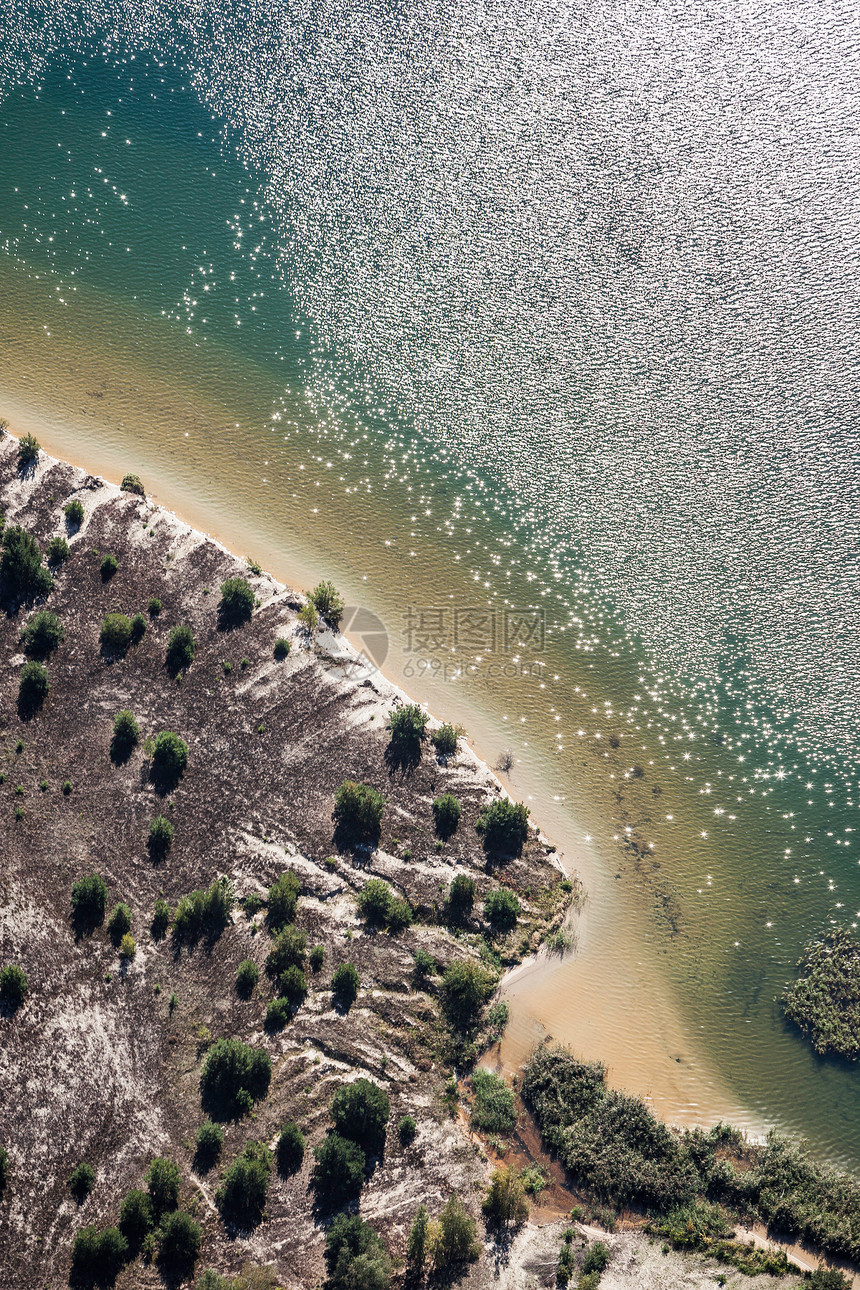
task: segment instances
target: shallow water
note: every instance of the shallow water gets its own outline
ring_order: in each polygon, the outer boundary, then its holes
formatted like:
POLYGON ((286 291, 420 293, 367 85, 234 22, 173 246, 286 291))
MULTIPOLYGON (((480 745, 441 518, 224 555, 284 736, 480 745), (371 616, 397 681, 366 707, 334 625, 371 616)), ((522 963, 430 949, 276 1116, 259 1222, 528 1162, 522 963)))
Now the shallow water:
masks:
POLYGON ((291 580, 333 573, 353 604, 376 613, 387 630, 386 672, 442 715, 464 721, 484 757, 513 749, 512 786, 585 877, 589 897, 576 955, 523 971, 512 983, 513 1017, 502 1060, 515 1065, 543 1028, 610 1062, 613 1079, 647 1093, 670 1119, 734 1116, 754 1129, 774 1123, 809 1135, 820 1154, 860 1163, 857 1073, 816 1061, 782 1023, 775 1002, 805 939, 830 919, 860 919, 856 848, 857 706, 856 219, 850 122, 856 78, 820 78, 829 57, 857 58, 845 24, 775 9, 629 14, 619 30, 609 7, 512 15, 433 10, 243 10, 201 29, 182 5, 168 24, 155 6, 87 6, 92 32, 57 6, 24 6, 0 23, 0 58, 21 77, 0 105, 0 412, 58 452, 115 477, 137 468, 163 502, 291 580))

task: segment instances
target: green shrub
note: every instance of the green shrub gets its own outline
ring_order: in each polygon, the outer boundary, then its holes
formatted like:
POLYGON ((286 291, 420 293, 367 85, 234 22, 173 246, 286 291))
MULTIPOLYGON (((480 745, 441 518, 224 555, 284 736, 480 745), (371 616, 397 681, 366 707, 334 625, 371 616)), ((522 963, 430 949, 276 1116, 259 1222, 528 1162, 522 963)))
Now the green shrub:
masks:
POLYGON ((101 561, 100 566, 100 574, 103 581, 109 581, 116 573, 118 566, 117 558, 112 554, 106 554, 101 561))
POLYGON ((443 1009, 450 1023, 459 1029, 468 1029, 478 1024, 483 1005, 495 987, 496 978, 482 967, 473 958, 451 962, 445 970, 442 981, 443 1009))
POLYGON ((483 1212, 489 1224, 498 1227, 516 1227, 525 1222, 528 1216, 528 1205, 521 1176, 517 1170, 509 1166, 501 1166, 493 1171, 488 1189, 482 1204, 483 1212))
POLYGON ((298 622, 305 632, 309 634, 315 631, 319 623, 319 615, 313 603, 309 601, 301 607, 297 616, 298 622))
POLYGON ((62 791, 63 795, 67 797, 71 794, 72 790, 72 784, 70 780, 65 780, 62 786, 62 791))
POLYGON ((65 630, 58 616, 49 610, 43 609, 31 616, 22 634, 24 649, 29 656, 37 658, 44 658, 57 647, 65 639, 65 630))
POLYGON ((20 467, 25 468, 36 462, 38 458, 40 450, 40 445, 37 439, 31 434, 27 433, 20 438, 18 445, 18 458, 20 467))
POLYGON ((122 936, 119 946, 120 955, 125 959, 130 960, 134 958, 136 954, 136 943, 133 937, 128 932, 122 936))
POLYGON ((400 1120, 398 1124, 398 1137, 401 1144, 405 1146, 411 1144, 416 1136, 417 1126, 414 1118, 410 1115, 404 1115, 400 1120))
POLYGON ((132 627, 130 618, 122 613, 115 612, 106 615, 103 620, 100 632, 100 642, 105 647, 123 653, 129 648, 132 640, 132 627))
POLYGON ((276 1032, 281 1030, 285 1027, 291 1016, 291 1001, 285 997, 279 997, 270 1001, 267 1005, 264 1022, 265 1029, 270 1032, 276 1032))
POLYGON ((262 1142, 248 1142, 241 1154, 225 1173, 222 1185, 216 1193, 216 1202, 225 1222, 231 1225, 245 1229, 257 1226, 262 1219, 269 1183, 272 1161, 271 1153, 262 1142))
POLYGON ((321 581, 309 595, 309 599, 322 618, 332 627, 337 630, 343 615, 344 607, 344 602, 341 596, 330 581, 321 581))
POLYGON ((187 745, 176 733, 163 731, 156 736, 152 757, 152 770, 155 781, 168 787, 174 785, 182 775, 187 765, 188 753, 187 745))
POLYGON ((592 1272, 603 1273, 609 1261, 610 1251, 606 1244, 600 1240, 596 1240, 587 1247, 583 1260, 582 1267, 583 1272, 588 1273, 592 1272))
POLYGON ((457 752, 458 742, 463 732, 460 727, 456 727, 450 723, 444 723, 435 731, 431 733, 431 740, 437 753, 441 756, 452 756, 457 752))
POLYGON ((246 959, 239 966, 236 977, 236 989, 241 998, 249 998, 258 982, 259 976, 259 970, 254 960, 246 959))
POLYGON ((528 836, 528 808, 522 804, 515 804, 507 799, 500 799, 481 809, 476 824, 477 831, 482 834, 484 847, 487 852, 505 855, 519 855, 528 836))
POLYGON ((125 934, 130 931, 132 922, 131 910, 127 904, 121 902, 116 904, 108 920, 107 929, 115 946, 119 943, 125 934))
POLYGON ((156 597, 153 597, 149 599, 147 607, 149 615, 152 617, 156 617, 160 614, 162 607, 162 603, 160 599, 156 597))
POLYGON ((430 1234, 429 1225, 429 1215, 425 1205, 421 1204, 417 1210, 407 1238, 406 1254, 409 1271, 409 1279, 421 1279, 427 1254, 430 1234))
POLYGON ((461 804, 454 794, 446 793, 435 799, 432 804, 435 831, 441 838, 446 839, 453 835, 457 828, 461 817, 461 804))
POLYGON ((406 704, 396 707, 391 713, 387 727, 391 734, 391 742, 395 747, 415 751, 419 749, 421 741, 426 737, 426 728, 429 718, 426 712, 418 704, 406 704))
POLYGON ((349 962, 344 962, 336 968, 332 980, 332 991, 334 1000, 340 1007, 348 1009, 357 997, 360 985, 358 972, 355 966, 349 962))
POLYGON ((302 1166, 305 1150, 305 1138, 298 1126, 293 1122, 289 1122, 283 1127, 279 1136, 276 1149, 278 1168, 281 1174, 286 1176, 297 1172, 302 1166))
POLYGON ((332 1133, 314 1150, 315 1162, 312 1175, 312 1181, 320 1200, 335 1206, 345 1203, 357 1197, 362 1187, 366 1162, 364 1152, 354 1141, 342 1137, 336 1133, 332 1133))
POLYGON ((477 1128, 492 1134, 503 1134, 511 1132, 516 1127, 516 1115, 513 1093, 501 1077, 482 1068, 476 1068, 472 1075, 474 1099, 471 1111, 471 1123, 477 1128))
POLYGON ((84 519, 84 509, 80 499, 72 499, 64 508, 64 514, 68 523, 69 527, 79 528, 84 519))
POLYGON ((85 1200, 92 1190, 95 1184, 95 1173, 92 1167, 87 1162, 83 1161, 78 1164, 69 1177, 69 1187, 73 1197, 80 1204, 85 1200))
POLYGON ((384 880, 377 878, 371 878, 357 894, 356 901, 358 909, 364 919, 371 925, 380 926, 384 925, 387 921, 390 910, 395 898, 391 888, 384 880))
POLYGON ((224 1140, 224 1133, 220 1125, 207 1120, 198 1128, 195 1145, 195 1166, 199 1172, 206 1171, 212 1167, 220 1157, 224 1140))
POLYGON ((154 939, 159 940, 163 938, 166 933, 170 919, 170 911, 168 903, 162 896, 155 900, 153 919, 152 918, 151 929, 154 939))
POLYGON ((154 1227, 155 1219, 152 1201, 148 1193, 140 1189, 132 1189, 124 1197, 120 1207, 119 1228, 127 1242, 131 1252, 138 1251, 145 1238, 154 1227))
POLYGON ((279 988, 282 998, 286 999, 293 1008, 298 1007, 307 995, 307 984, 304 971, 296 965, 291 965, 280 975, 279 988))
POLYGON ((218 608, 219 620, 223 626, 237 626, 251 619, 255 603, 255 597, 253 589, 245 579, 240 577, 233 577, 224 581, 220 586, 221 597, 218 608))
POLYGON ((330 1111, 336 1132, 342 1137, 356 1141, 368 1154, 379 1154, 384 1144, 386 1127, 389 1116, 389 1100, 385 1091, 373 1082, 362 1077, 340 1087, 335 1093, 330 1104, 330 1111))
POLYGON ((221 1038, 215 1042, 209 1050, 204 1061, 200 1079, 201 1096, 205 1110, 214 1118, 223 1119, 244 1108, 248 1098, 257 1102, 266 1096, 271 1078, 271 1060, 265 1051, 245 1044, 234 1038, 221 1038), (247 1098, 239 1097, 244 1092, 247 1098))
POLYGON ((173 840, 174 834, 174 828, 171 822, 164 816, 157 816, 152 821, 149 828, 148 843, 150 854, 155 858, 161 858, 166 854, 173 840))
POLYGON ((280 661, 287 657, 290 651, 290 645, 289 640, 283 637, 278 637, 275 642, 273 652, 276 659, 280 661))
POLYGON ((465 921, 471 916, 475 893, 475 881, 466 874, 457 874, 450 884, 447 903, 450 917, 455 921, 465 921))
POLYGON ((507 932, 513 929, 516 925, 520 910, 520 903, 515 894, 506 888, 497 888, 490 892, 484 902, 483 910, 485 918, 494 931, 507 932))
POLYGON ((19 526, 7 526, 2 533, 3 552, 0 561, 0 576, 5 596, 10 600, 47 595, 53 587, 53 580, 47 568, 43 566, 41 550, 36 539, 19 526))
POLYGON ((508 1004, 502 1000, 491 1006, 487 1011, 486 1022, 490 1042, 498 1042, 504 1033, 509 1019, 509 1011, 508 1004))
POLYGON ((268 912, 268 920, 272 928, 276 930, 292 922, 295 915, 298 898, 300 894, 300 884, 298 878, 291 870, 283 873, 269 889, 267 898, 268 912))
POLYGON ((22 1005, 26 996, 28 988, 28 978, 26 973, 18 964, 9 964, 0 971, 0 1002, 8 1009, 14 1011, 22 1005))
POLYGON ((122 479, 121 490, 130 492, 145 498, 145 491, 139 476, 128 472, 122 479))
POLYGON ((422 984, 431 976, 435 974, 436 970, 436 963, 432 956, 426 951, 420 948, 415 951, 414 958, 413 977, 416 984, 422 984))
POLYGON ((68 559, 70 555, 70 549, 65 538, 56 534, 49 542, 47 550, 47 561, 49 565, 59 565, 65 563, 68 559))
POLYGON ((139 741, 140 731, 138 723, 132 711, 125 708, 115 715, 113 725, 113 731, 110 750, 112 759, 116 761, 125 761, 139 741))
POLYGON ((309 956, 309 961, 311 969, 315 973, 320 971, 324 965, 325 955, 325 949, 323 945, 317 944, 311 950, 309 956))
POLYGON ((117 1228, 113 1227, 100 1230, 93 1226, 86 1226, 76 1233, 73 1245, 72 1264, 74 1275, 88 1281, 110 1284, 119 1273, 128 1251, 127 1241, 117 1228))
POLYGON ((92 926, 100 926, 104 919, 107 895, 107 887, 100 875, 94 873, 80 879, 73 884, 71 898, 73 917, 77 923, 92 926))
POLYGON ((174 936, 177 941, 194 942, 205 934, 210 940, 216 939, 226 926, 234 900, 232 886, 226 878, 214 880, 209 888, 197 890, 181 897, 174 913, 174 936))
POLYGON ((387 1290, 391 1280, 392 1264, 385 1245, 369 1224, 358 1214, 339 1214, 330 1225, 326 1232, 325 1256, 328 1273, 328 1285, 334 1290, 387 1290))
POLYGON ((139 644, 145 635, 147 628, 146 618, 140 613, 136 613, 131 620, 131 639, 134 644, 139 644))
POLYGON ((157 1219, 165 1213, 176 1208, 178 1204, 180 1183, 180 1173, 177 1165, 169 1159, 160 1157, 153 1159, 145 1176, 150 1199, 157 1219))
POLYGON ((336 834, 344 845, 375 844, 379 841, 383 811, 385 803, 381 794, 371 786, 353 781, 344 781, 336 793, 333 816, 336 826, 336 834))
POLYGON ((169 671, 174 674, 190 667, 194 660, 196 649, 196 643, 191 628, 187 625, 181 624, 174 627, 170 633, 166 655, 166 664, 169 671))
POLYGON ((40 708, 48 694, 50 685, 47 669, 39 663, 33 660, 25 664, 21 671, 19 683, 19 707, 28 712, 34 712, 40 708))
POLYGON ((162 1266, 181 1273, 185 1277, 190 1276, 199 1253, 202 1237, 201 1227, 187 1212, 177 1210, 166 1219, 160 1229, 159 1261, 162 1266))
POLYGON ((300 968, 304 965, 307 943, 307 935, 291 924, 281 929, 275 937, 266 960, 266 970, 273 977, 280 977, 291 965, 300 968))

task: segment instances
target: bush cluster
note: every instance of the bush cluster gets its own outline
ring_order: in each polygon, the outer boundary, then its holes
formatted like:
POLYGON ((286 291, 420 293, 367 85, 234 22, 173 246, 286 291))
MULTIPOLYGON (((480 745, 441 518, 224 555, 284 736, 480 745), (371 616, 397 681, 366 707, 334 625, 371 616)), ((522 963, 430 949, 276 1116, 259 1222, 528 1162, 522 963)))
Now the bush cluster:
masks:
POLYGON ((482 1208, 488 1223, 497 1227, 515 1227, 521 1225, 528 1218, 528 1204, 521 1175, 514 1167, 503 1166, 493 1171, 485 1197, 482 1203, 482 1208))
POLYGON ((527 807, 504 798, 482 808, 476 822, 476 828, 482 835, 485 850, 491 854, 512 855, 519 855, 528 836, 528 823, 529 811, 527 807))
POLYGON ((55 649, 65 639, 65 630, 58 615, 44 608, 31 616, 22 634, 22 639, 25 653, 34 658, 42 659, 55 649))
POLYGON ((459 824, 462 810, 460 801, 452 793, 446 793, 433 800, 432 807, 435 831, 440 838, 446 839, 453 835, 459 824))
POLYGON ((396 933, 412 924, 413 917, 412 908, 407 900, 397 897, 389 885, 383 879, 371 878, 356 895, 356 901, 359 911, 368 924, 375 927, 387 927, 389 931, 396 933))
POLYGON ((23 1004, 28 990, 28 978, 26 973, 18 964, 7 964, 0 972, 0 1003, 11 1010, 16 1010, 23 1004))
POLYGON ((510 890, 503 888, 496 888, 489 893, 484 902, 483 910, 485 918, 495 932, 510 932, 516 925, 520 912, 520 903, 516 895, 510 890))
POLYGON ((239 577, 226 579, 221 585, 220 590, 221 596, 218 607, 219 619, 222 625, 234 627, 250 620, 255 606, 255 597, 253 589, 246 579, 239 577))
POLYGON ((205 935, 212 940, 218 937, 226 925, 234 902, 232 886, 226 878, 214 880, 208 888, 196 890, 180 898, 173 916, 173 933, 178 941, 194 941, 205 935))
POLYGON ((382 817, 385 803, 381 793, 368 785, 352 781, 344 781, 336 792, 333 816, 336 826, 336 834, 344 845, 375 844, 379 841, 382 817))
POLYGON ((0 560, 0 582, 5 596, 12 600, 43 596, 47 595, 53 588, 53 580, 48 570, 42 563, 42 554, 38 542, 22 526, 5 526, 2 535, 2 556, 0 560))
POLYGON ((456 727, 450 723, 444 723, 435 731, 431 733, 431 740, 437 753, 441 756, 451 756, 456 753, 459 739, 463 733, 460 727, 456 727))
POLYGON ((271 927, 276 930, 293 921, 300 892, 300 884, 298 879, 292 871, 283 872, 269 889, 267 898, 268 920, 271 927))
POLYGON ((513 1093, 501 1077, 483 1068, 476 1068, 471 1076, 474 1095, 470 1118, 474 1126, 492 1134, 503 1134, 511 1132, 516 1124, 516 1115, 513 1093))
POLYGON ((271 1153, 263 1142, 250 1141, 225 1173, 222 1185, 216 1193, 216 1202, 224 1222, 239 1228, 248 1229, 257 1226, 262 1219, 269 1184, 272 1162, 271 1153))
POLYGON ((266 1096, 271 1078, 271 1060, 265 1051, 243 1043, 235 1038, 223 1038, 216 1041, 209 1050, 204 1061, 200 1079, 201 1095, 204 1107, 213 1118, 222 1119, 238 1113, 243 1114, 250 1110, 252 1105, 266 1096))
POLYGON ((321 581, 309 595, 309 599, 322 618, 337 631, 344 612, 344 602, 342 597, 330 581, 321 581))
POLYGON ((128 472, 123 478, 121 484, 121 490, 130 492, 145 498, 145 491, 139 476, 128 472))
POLYGON ((387 727, 390 731, 392 744, 398 747, 414 750, 419 749, 421 741, 426 737, 426 729, 429 719, 428 715, 418 704, 404 704, 395 708, 391 713, 387 727))
POLYGON ((80 923, 95 926, 100 925, 104 919, 107 895, 107 885, 101 876, 95 873, 78 879, 72 886, 71 901, 74 920, 80 923))
POLYGON ((384 1090, 368 1079, 362 1077, 343 1085, 335 1092, 330 1105, 330 1112, 336 1133, 357 1143, 368 1155, 380 1154, 384 1145, 386 1128, 390 1110, 388 1097, 384 1090))
POLYGON ((391 1279, 392 1265, 387 1249, 372 1227, 359 1215, 339 1214, 326 1231, 325 1254, 329 1285, 335 1290, 387 1290, 391 1279))

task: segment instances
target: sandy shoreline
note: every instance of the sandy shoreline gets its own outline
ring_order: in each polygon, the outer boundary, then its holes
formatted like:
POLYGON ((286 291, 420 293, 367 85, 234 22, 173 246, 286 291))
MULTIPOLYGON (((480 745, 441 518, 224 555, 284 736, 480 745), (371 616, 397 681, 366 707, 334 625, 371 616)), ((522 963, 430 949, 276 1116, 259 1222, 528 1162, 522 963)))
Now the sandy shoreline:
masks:
MULTIPOLYGON (((583 841, 586 829, 527 766, 519 766, 503 787, 519 800, 526 800, 543 834, 557 846, 561 865, 582 876, 588 895, 582 914, 576 918, 577 953, 563 957, 542 955, 518 968, 505 982, 505 995, 511 1007, 511 1023, 500 1054, 501 1067, 510 1073, 520 1068, 537 1041, 549 1034, 571 1044, 585 1058, 606 1062, 612 1083, 647 1098, 657 1113, 674 1123, 708 1125, 720 1119, 731 1120, 755 1137, 767 1127, 731 1096, 689 1035, 668 987, 641 954, 620 956, 630 942, 630 930, 619 928, 620 907, 609 875, 614 862, 583 841), (612 981, 605 970, 606 947, 617 941, 612 981)), ((83 431, 69 420, 49 417, 45 410, 0 390, 0 414, 8 418, 12 433, 34 433, 46 452, 101 477, 119 480, 128 469, 142 475, 148 496, 183 523, 210 537, 229 552, 251 554, 283 584, 308 588, 322 576, 332 576, 348 598, 374 606, 372 589, 355 583, 289 535, 289 549, 261 544, 253 526, 233 511, 227 524, 221 508, 217 514, 176 475, 142 449, 131 461, 125 448, 100 446, 96 425, 83 431)), ((441 694, 419 683, 410 683, 409 697, 419 700, 437 719, 454 719, 466 726, 475 759, 489 767, 500 749, 494 724, 457 689, 441 694)), ((400 693, 407 693, 383 668, 382 677, 400 693)), ((346 633, 350 645, 359 649, 362 642, 346 633)))

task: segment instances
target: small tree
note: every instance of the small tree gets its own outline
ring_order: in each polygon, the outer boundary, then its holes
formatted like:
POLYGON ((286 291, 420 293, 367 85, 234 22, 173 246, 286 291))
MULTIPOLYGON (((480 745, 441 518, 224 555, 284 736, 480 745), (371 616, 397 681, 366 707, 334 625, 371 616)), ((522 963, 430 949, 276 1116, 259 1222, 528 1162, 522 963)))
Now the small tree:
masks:
POLYGON ((80 1204, 88 1197, 95 1184, 95 1173, 91 1165, 82 1160, 75 1168, 69 1178, 69 1188, 74 1199, 80 1204))
POLYGON ((41 550, 37 541, 20 526, 7 526, 2 533, 3 552, 0 561, 0 577, 6 597, 14 599, 47 595, 53 587, 53 580, 47 568, 43 567, 41 550))
POLYGON ((173 628, 169 637, 166 655, 166 664, 169 671, 174 674, 190 667, 194 660, 196 649, 196 643, 191 629, 188 625, 180 624, 173 628))
POLYGON ((431 740, 437 753, 441 756, 451 756, 456 753, 459 739, 463 733, 460 727, 456 727, 449 723, 444 723, 435 731, 431 733, 431 740))
POLYGON ((132 711, 127 708, 118 712, 114 717, 112 738, 110 750, 112 759, 116 761, 125 761, 139 741, 140 732, 139 725, 132 711))
POLYGON ((119 952, 122 958, 130 961, 136 954, 136 942, 129 932, 122 936, 119 946, 119 952))
POLYGON ((448 911, 454 922, 465 921, 471 916, 475 893, 475 881, 465 874, 457 874, 450 884, 448 898, 448 911))
POLYGON ((375 845, 379 840, 382 816, 385 804, 382 795, 369 785, 348 780, 342 783, 336 794, 333 816, 336 826, 336 833, 346 845, 368 844, 375 845))
POLYGON ((528 836, 528 824, 529 810, 524 804, 515 804, 507 799, 500 799, 487 806, 483 807, 476 822, 476 828, 483 836, 484 847, 487 852, 508 855, 519 855, 528 836))
POLYGON ((206 1120, 197 1131, 195 1147, 195 1165, 198 1170, 204 1172, 209 1170, 217 1161, 220 1157, 224 1140, 224 1133, 221 1127, 210 1120, 206 1120))
POLYGON ((395 747, 418 751, 421 742, 426 736, 426 728, 429 718, 426 712, 417 704, 407 704, 396 707, 391 713, 387 727, 391 733, 391 742, 395 747))
POLYGON ((132 920, 131 910, 127 904, 121 902, 116 904, 108 921, 107 929, 115 945, 119 944, 125 934, 130 931, 132 920))
POLYGON ((364 1077, 343 1085, 335 1092, 330 1105, 330 1113, 337 1133, 356 1142, 367 1152, 373 1154, 380 1153, 384 1144, 386 1127, 389 1116, 389 1099, 384 1090, 364 1077))
POLYGON ((241 998, 250 998, 258 982, 259 976, 259 970, 254 960, 246 959, 240 964, 236 978, 236 989, 241 998))
POLYGON ((436 971, 436 963, 432 956, 426 951, 420 948, 415 951, 414 956, 413 979, 416 986, 423 985, 436 971))
POLYGON ((165 1213, 176 1208, 178 1204, 180 1183, 180 1173, 176 1163, 166 1158, 154 1158, 145 1176, 150 1198, 156 1218, 160 1218, 165 1213))
POLYGON ((520 913, 520 903, 515 894, 506 888, 497 888, 490 892, 485 899, 483 908, 484 916, 494 930, 498 932, 508 932, 516 926, 517 919, 520 913))
POLYGON ((132 642, 132 626, 130 618, 122 613, 110 613, 104 617, 100 632, 100 642, 106 648, 121 653, 125 653, 132 642))
POLYGON ((334 1205, 348 1202, 358 1196, 364 1179, 365 1157, 363 1150, 353 1141, 332 1132, 314 1151, 315 1163, 312 1175, 312 1181, 320 1199, 334 1205))
POLYGON ((42 706, 50 688, 49 676, 46 668, 34 660, 24 665, 20 674, 18 703, 20 711, 28 713, 34 713, 42 706))
POLYGON ((346 1009, 350 1007, 357 997, 359 986, 359 973, 352 963, 346 962, 336 967, 332 980, 332 989, 334 1000, 338 1005, 346 1009))
POLYGON ((306 633, 310 634, 314 632, 319 624, 319 616, 315 607, 311 601, 308 601, 299 611, 297 616, 299 624, 306 633))
POLYGON ((127 1255, 128 1249, 127 1241, 118 1228, 112 1227, 100 1230, 93 1226, 86 1226, 77 1232, 73 1243, 72 1264, 75 1275, 86 1280, 110 1284, 117 1276, 127 1255))
POLYGON ((279 988, 281 996, 288 1001, 292 1008, 297 1008, 305 999, 307 992, 307 983, 304 971, 296 965, 291 965, 280 975, 279 988))
POLYGON ((291 870, 283 873, 269 889, 267 901, 268 909, 268 920, 272 928, 276 930, 293 921, 300 892, 300 884, 298 878, 291 870))
POLYGON ((285 997, 279 997, 270 1001, 267 1006, 264 1021, 264 1028, 272 1034, 283 1030, 289 1020, 291 1012, 291 1005, 289 999, 285 997))
POLYGON ((216 1193, 216 1202, 225 1222, 247 1229, 258 1225, 262 1218, 269 1184, 272 1160, 271 1154, 263 1142, 248 1142, 241 1154, 225 1174, 222 1186, 216 1193))
POLYGON ((298 1126, 292 1121, 284 1125, 278 1140, 276 1151, 279 1172, 284 1175, 295 1174, 301 1167, 303 1162, 305 1150, 305 1138, 298 1126))
POLYGON ((118 562, 116 557, 112 554, 106 554, 103 558, 100 565, 100 574, 104 583, 113 578, 118 568, 118 562))
POLYGON ((280 661, 287 657, 290 651, 290 645, 289 640, 283 637, 278 637, 275 642, 273 652, 276 659, 280 661))
POLYGON ((140 1189, 132 1189, 125 1196, 120 1206, 119 1229, 128 1243, 130 1251, 136 1253, 148 1234, 154 1227, 155 1217, 151 1197, 147 1192, 140 1189))
POLYGON ((400 1120, 398 1124, 398 1137, 401 1145, 406 1146, 412 1143, 416 1135, 417 1127, 416 1122, 411 1115, 404 1115, 400 1120))
POLYGON ((221 597, 218 608, 219 620, 223 626, 237 626, 251 619, 255 603, 255 597, 253 589, 246 579, 239 577, 233 577, 224 581, 220 586, 221 597))
POLYGON ((325 949, 323 945, 317 944, 311 950, 309 956, 309 962, 312 972, 317 973, 322 969, 325 959, 325 949))
POLYGON ((221 1038, 209 1049, 202 1068, 200 1080, 201 1094, 204 1106, 214 1118, 222 1119, 247 1109, 249 1100, 251 1104, 266 1096, 271 1078, 271 1060, 265 1051, 243 1043, 235 1038, 221 1038))
POLYGON ((461 1029, 467 1029, 477 1024, 483 1005, 495 987, 495 978, 485 970, 472 958, 450 962, 443 975, 443 1007, 450 1022, 461 1029))
POLYGON ((150 824, 148 839, 148 845, 151 856, 155 859, 161 859, 168 852, 174 837, 174 828, 171 822, 164 816, 156 816, 150 824))
POLYGON ((22 634, 25 652, 31 657, 43 659, 57 647, 65 638, 65 630, 58 616, 49 610, 44 609, 35 613, 29 620, 22 634))
POLYGON ((47 560, 49 565, 56 566, 64 563, 69 559, 70 553, 70 548, 65 538, 59 535, 55 535, 50 541, 47 550, 47 560))
POLYGON ((435 831, 440 838, 446 839, 453 835, 457 828, 461 817, 461 803, 454 794, 446 793, 433 800, 432 807, 435 831))
POLYGON ((137 612, 131 619, 131 636, 132 642, 137 646, 146 634, 147 626, 147 621, 143 614, 137 612))
POLYGON ((487 1221, 493 1225, 506 1228, 520 1226, 528 1218, 528 1205, 521 1177, 517 1170, 509 1166, 503 1166, 493 1171, 488 1189, 482 1204, 483 1211, 487 1221))
POLYGON ((40 445, 38 441, 31 433, 27 433, 19 440, 18 449, 18 455, 19 465, 23 470, 35 463, 38 459, 40 450, 40 445))
POLYGON ((599 1274, 605 1270, 610 1258, 610 1250, 604 1242, 598 1240, 591 1243, 587 1248, 584 1255, 582 1269, 585 1274, 595 1272, 599 1274))
POLYGON ((187 1212, 178 1210, 168 1216, 161 1227, 161 1235, 159 1251, 159 1261, 163 1267, 179 1272, 184 1278, 191 1275, 200 1249, 202 1234, 200 1226, 187 1212))
POLYGON ((64 508, 64 514, 69 528, 78 529, 83 522, 84 518, 84 509, 80 499, 72 499, 64 508))
POLYGON ((415 1279, 421 1279, 428 1251, 429 1221, 428 1209, 422 1203, 417 1210, 410 1229, 407 1241, 406 1252, 407 1261, 415 1279))
POLYGON ((282 928, 275 937, 266 960, 266 969, 271 977, 280 977, 291 965, 300 968, 304 965, 307 943, 307 935, 292 924, 282 928))
POLYGON ((391 1276, 391 1261, 384 1244, 370 1225, 359 1215, 339 1214, 326 1231, 325 1256, 331 1290, 387 1290, 391 1276))
POLYGON ((145 491, 139 476, 128 472, 123 478, 121 484, 121 490, 130 492, 145 498, 145 491))
POLYGON ((373 926, 383 926, 387 921, 392 904, 395 898, 390 886, 384 880, 377 878, 371 878, 357 894, 356 903, 359 911, 364 919, 373 926))
POLYGON ((100 925, 104 919, 107 895, 107 886, 99 874, 92 874, 80 879, 73 884, 71 895, 73 915, 76 922, 94 927, 100 925))
POLYGON ((337 631, 344 612, 344 602, 342 597, 330 581, 321 581, 310 594, 309 599, 322 618, 337 631))
POLYGON ((0 1002, 11 1011, 17 1010, 24 1002, 28 988, 28 978, 26 973, 18 964, 9 964, 0 971, 0 1002))
POLYGON ((440 1213, 438 1221, 439 1225, 439 1239, 436 1245, 434 1261, 437 1270, 468 1261, 474 1261, 479 1257, 480 1249, 476 1239, 476 1224, 456 1195, 452 1195, 440 1213))
POLYGON ((163 730, 156 736, 152 757, 152 771, 155 781, 169 787, 176 784, 187 766, 188 750, 186 743, 175 733, 163 730))
POLYGON ((168 903, 163 897, 158 897, 155 902, 153 917, 151 925, 152 934, 154 939, 159 940, 163 938, 166 933, 170 919, 170 911, 168 903))

